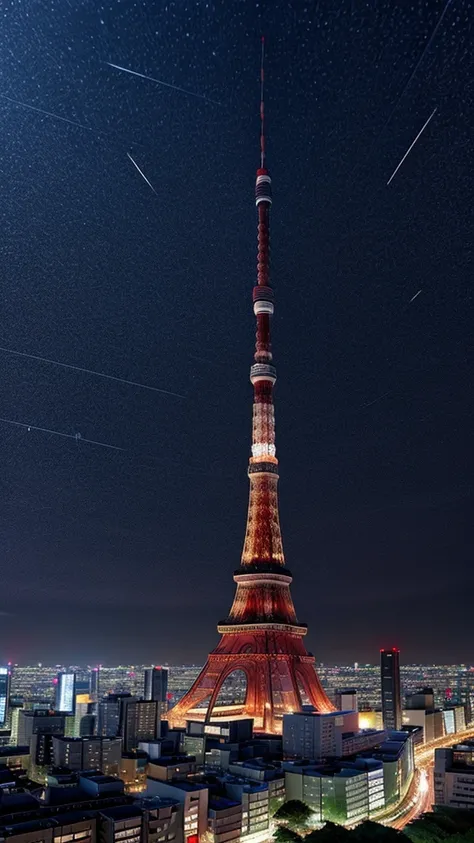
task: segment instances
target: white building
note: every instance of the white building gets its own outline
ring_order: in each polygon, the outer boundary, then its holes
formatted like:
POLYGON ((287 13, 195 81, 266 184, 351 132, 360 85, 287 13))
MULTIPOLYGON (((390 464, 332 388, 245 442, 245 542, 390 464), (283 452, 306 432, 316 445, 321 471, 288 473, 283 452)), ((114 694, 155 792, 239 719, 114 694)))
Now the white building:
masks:
POLYGON ((423 709, 407 709, 403 711, 403 725, 417 726, 423 728, 423 743, 429 743, 436 739, 444 736, 445 732, 443 711, 439 710, 435 710, 431 711, 423 709))
POLYGON ((358 732, 358 711, 337 711, 329 713, 305 712, 283 715, 283 753, 286 758, 302 758, 316 760, 323 758, 338 757, 342 756, 343 734, 358 732))
POLYGON ((351 823, 365 820, 384 807, 384 774, 382 762, 371 759, 358 759, 352 762, 342 762, 329 765, 307 765, 296 762, 284 762, 286 793, 287 800, 297 799, 306 803, 313 811, 317 820, 323 822, 327 820, 342 823, 351 823))
POLYGON ((457 808, 474 810, 474 741, 470 740, 447 749, 435 749, 434 783, 435 795, 435 804, 457 808))

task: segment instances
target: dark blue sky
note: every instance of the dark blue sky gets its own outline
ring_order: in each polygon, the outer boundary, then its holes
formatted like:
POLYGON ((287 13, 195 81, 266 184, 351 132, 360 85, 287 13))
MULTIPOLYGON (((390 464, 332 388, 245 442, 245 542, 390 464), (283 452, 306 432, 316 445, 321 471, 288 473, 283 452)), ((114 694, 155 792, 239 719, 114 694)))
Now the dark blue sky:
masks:
POLYGON ((13 0, 3 15, 0 103, 2 226, 0 245, 2 347, 100 371, 185 395, 185 399, 163 395, 0 351, 1 417, 115 445, 118 451, 0 422, 0 657, 23 661, 202 661, 217 641, 215 623, 228 612, 244 534, 252 403, 248 372, 253 350, 251 291, 254 282, 256 234, 253 186, 258 157, 259 35, 267 36, 268 162, 273 176, 272 271, 277 300, 273 345, 279 378, 275 394, 283 535, 298 616, 310 626, 308 645, 319 660, 375 660, 380 646, 398 644, 405 660, 473 660, 472 565, 472 285, 473 179, 472 4, 463 0, 400 3, 384 0, 151 2, 64 0, 13 0), (437 112, 389 187, 386 181, 434 108, 437 112), (109 61, 193 92, 200 98, 114 70, 109 61), (27 108, 27 104, 82 124, 82 128, 27 108), (126 155, 130 153, 157 191, 153 193, 126 155))

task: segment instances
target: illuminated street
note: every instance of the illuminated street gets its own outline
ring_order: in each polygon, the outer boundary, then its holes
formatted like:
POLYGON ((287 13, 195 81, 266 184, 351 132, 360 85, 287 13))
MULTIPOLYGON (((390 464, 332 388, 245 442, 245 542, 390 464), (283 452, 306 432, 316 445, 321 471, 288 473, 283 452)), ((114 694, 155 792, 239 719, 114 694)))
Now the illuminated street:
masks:
POLYGON ((434 799, 433 770, 434 764, 434 752, 436 748, 442 748, 451 746, 455 743, 459 743, 466 739, 474 737, 474 729, 471 728, 462 732, 442 737, 428 744, 422 745, 415 753, 416 770, 414 780, 405 799, 387 816, 380 815, 379 820, 385 825, 389 825, 397 829, 401 829, 422 814, 431 810, 434 799))

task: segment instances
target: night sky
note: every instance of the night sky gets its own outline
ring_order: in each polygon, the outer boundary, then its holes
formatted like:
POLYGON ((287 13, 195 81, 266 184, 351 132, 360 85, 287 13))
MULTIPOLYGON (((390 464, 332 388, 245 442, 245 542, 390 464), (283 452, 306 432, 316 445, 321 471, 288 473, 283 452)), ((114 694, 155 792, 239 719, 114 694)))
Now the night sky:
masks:
POLYGON ((283 538, 297 614, 310 627, 307 643, 319 661, 377 661, 380 646, 401 646, 403 661, 474 661, 472 445, 473 106, 473 5, 467 0, 371 0, 167 2, 116 0, 11 0, 2 6, 0 111, 1 273, 1 346, 177 393, 176 397, 0 351, 1 382, 0 417, 0 660, 59 662, 202 662, 219 637, 214 626, 230 609, 245 528, 252 392, 248 377, 255 339, 251 297, 256 261, 255 171, 258 164, 259 49, 262 31, 267 43, 268 164, 273 177, 272 278, 275 288, 274 351, 279 377, 275 393, 283 538), (389 186, 390 175, 434 109, 435 114, 389 186), (107 61, 159 79, 190 94, 113 69, 107 61), (14 425, 7 420, 67 434, 71 438, 14 425), (131 155, 155 190, 140 175, 127 155, 131 155), (118 448, 77 441, 75 435, 118 448))

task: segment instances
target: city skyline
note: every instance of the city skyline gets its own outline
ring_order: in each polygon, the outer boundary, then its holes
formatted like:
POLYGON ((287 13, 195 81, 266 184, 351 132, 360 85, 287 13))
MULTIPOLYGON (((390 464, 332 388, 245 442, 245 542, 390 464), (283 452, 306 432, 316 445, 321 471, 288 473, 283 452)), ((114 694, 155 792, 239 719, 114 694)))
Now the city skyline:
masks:
POLYGON ((279 350, 278 437, 282 474, 280 505, 287 563, 295 577, 292 594, 299 616, 309 625, 308 648, 318 662, 369 660, 383 647, 397 646, 410 661, 469 661, 474 624, 470 610, 472 526, 471 335, 470 291, 472 183, 464 177, 471 140, 462 97, 469 78, 466 39, 469 17, 443 1, 395 10, 389 0, 363 11, 304 8, 299 15, 279 0, 268 10, 232 0, 205 10, 109 9, 99 15, 80 2, 78 11, 32 10, 27 27, 15 8, 5 22, 5 36, 13 46, 1 108, 6 185, 3 337, 0 352, 4 375, 0 446, 2 450, 0 635, 3 661, 134 661, 202 661, 215 644, 215 622, 232 602, 232 580, 242 550, 247 487, 245 473, 250 434, 247 356, 254 328, 247 304, 254 277, 254 220, 249 183, 259 129, 255 106, 260 32, 265 29, 268 47, 268 110, 272 175, 278 187, 272 258, 278 308, 274 329, 279 350), (389 186, 386 181, 430 113, 430 123, 389 186))

